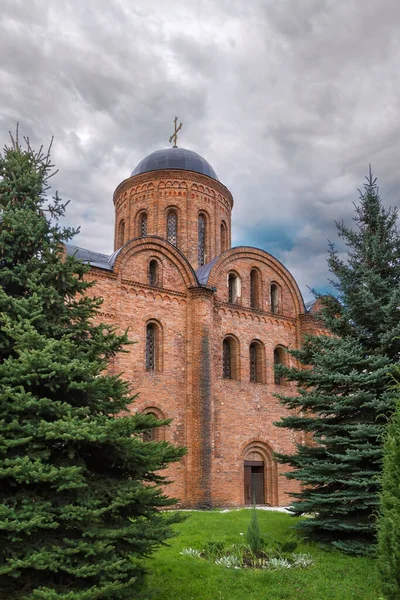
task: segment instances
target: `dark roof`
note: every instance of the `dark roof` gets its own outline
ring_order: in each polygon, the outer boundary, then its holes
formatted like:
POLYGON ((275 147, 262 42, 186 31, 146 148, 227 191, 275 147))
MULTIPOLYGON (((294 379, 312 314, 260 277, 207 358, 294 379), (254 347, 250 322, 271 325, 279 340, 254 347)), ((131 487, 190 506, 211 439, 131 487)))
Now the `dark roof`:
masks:
POLYGON ((109 255, 81 248, 71 244, 66 244, 66 249, 67 255, 75 255, 75 257, 85 263, 88 263, 92 266, 112 271, 117 256, 120 251, 120 249, 109 255))
POLYGON ((200 284, 202 285, 206 285, 208 280, 208 278, 213 267, 221 255, 219 255, 212 260, 201 267, 196 271, 196 275, 200 284))
POLYGON ((219 180, 214 170, 208 162, 197 153, 183 148, 169 148, 158 150, 145 157, 135 168, 130 175, 133 176, 148 172, 167 169, 170 170, 174 169, 192 171, 205 175, 215 180, 219 180))

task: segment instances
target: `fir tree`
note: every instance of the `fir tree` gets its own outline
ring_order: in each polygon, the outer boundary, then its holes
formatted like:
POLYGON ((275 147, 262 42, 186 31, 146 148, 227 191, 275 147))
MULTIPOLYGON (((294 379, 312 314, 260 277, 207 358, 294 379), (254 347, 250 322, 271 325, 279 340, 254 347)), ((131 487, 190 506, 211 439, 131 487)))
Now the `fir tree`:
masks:
POLYGON ((398 600, 400 596, 400 403, 398 402, 396 411, 389 425, 384 447, 384 462, 382 482, 381 505, 378 533, 378 561, 384 597, 388 600, 398 600))
POLYGON ((168 482, 158 471, 183 456, 183 450, 164 442, 142 442, 142 432, 147 428, 166 424, 149 415, 130 415, 127 408, 133 400, 126 383, 120 377, 106 375, 107 362, 128 344, 127 335, 117 335, 110 326, 98 323, 95 315, 102 301, 87 294, 90 287, 84 276, 88 268, 73 257, 65 256, 62 245, 77 233, 58 224, 66 208, 57 195, 50 204, 45 194, 52 169, 49 153, 35 152, 28 146, 22 150, 17 137, 0 157, 0 351, 0 597, 9 600, 67 600, 122 599, 135 597, 145 573, 141 560, 172 534, 170 525, 177 517, 166 515, 158 510, 175 502, 163 494, 160 485, 168 482))
POLYGON ((288 380, 297 383, 298 394, 294 396, 279 396, 283 404, 294 410, 294 414, 282 419, 277 425, 301 432, 305 444, 298 444, 293 455, 277 455, 278 460, 295 468, 286 476, 302 483, 301 493, 295 494, 294 510, 297 514, 312 513, 314 518, 304 520, 301 525, 311 536, 349 553, 363 553, 368 551, 375 539, 376 529, 375 515, 379 502, 379 478, 382 467, 382 441, 388 418, 393 411, 394 401, 390 373, 400 356, 400 238, 396 229, 397 211, 383 208, 375 180, 370 172, 354 216, 356 227, 350 230, 342 223, 336 223, 339 234, 347 246, 347 257, 343 261, 334 246, 330 245, 328 262, 337 294, 321 298, 322 308, 321 318, 328 335, 307 336, 301 349, 289 352, 298 362, 298 367, 277 366, 277 371, 288 380))

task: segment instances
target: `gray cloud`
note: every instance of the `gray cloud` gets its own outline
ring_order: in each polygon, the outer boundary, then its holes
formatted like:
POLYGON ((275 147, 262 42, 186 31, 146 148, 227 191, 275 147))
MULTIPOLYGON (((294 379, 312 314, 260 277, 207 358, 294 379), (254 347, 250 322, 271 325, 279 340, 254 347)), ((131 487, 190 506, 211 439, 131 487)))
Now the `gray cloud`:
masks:
POLYGON ((399 109, 400 9, 396 0, 287 0, 283 2, 260 0, 245 3, 240 0, 190 0, 186 2, 153 0, 94 0, 80 1, 3 0, 0 18, 0 130, 4 143, 16 120, 35 145, 45 143, 55 134, 53 158, 60 171, 54 182, 60 193, 71 200, 67 222, 82 226, 78 244, 106 252, 112 250, 113 226, 112 192, 147 152, 166 146, 175 114, 185 123, 179 144, 199 152, 209 161, 235 197, 234 234, 240 243, 275 228, 293 232, 293 243, 289 249, 286 236, 271 240, 270 246, 296 276, 303 292, 308 295, 306 286, 322 285, 326 279, 326 240, 335 238, 334 219, 349 219, 370 161, 381 183, 381 192, 387 204, 398 203, 400 134, 399 109))

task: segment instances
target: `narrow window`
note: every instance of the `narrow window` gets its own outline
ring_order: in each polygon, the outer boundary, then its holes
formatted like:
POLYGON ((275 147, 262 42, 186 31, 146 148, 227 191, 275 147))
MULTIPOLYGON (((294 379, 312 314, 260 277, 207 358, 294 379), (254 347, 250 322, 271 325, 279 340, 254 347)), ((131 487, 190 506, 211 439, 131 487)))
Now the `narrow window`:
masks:
POLYGON ((148 221, 146 212, 142 212, 140 215, 139 222, 139 236, 142 237, 146 237, 147 235, 147 227, 148 221))
POLYGON ((156 371, 156 325, 153 323, 148 323, 146 327, 146 371, 156 371))
POLYGON ((240 299, 241 291, 241 282, 239 276, 235 273, 229 273, 228 278, 228 302, 233 303, 239 303, 240 299))
POLYGON ((231 368, 232 366, 231 347, 230 340, 224 338, 223 343, 223 378, 227 379, 231 379, 232 377, 232 372, 231 368))
POLYGON ((260 308, 260 272, 256 269, 252 269, 250 273, 250 304, 251 308, 260 308))
POLYGON ((221 246, 221 253, 227 250, 227 227, 225 222, 223 221, 222 220, 220 228, 221 246))
POLYGON ((122 247, 124 243, 125 239, 125 224, 124 220, 121 220, 119 224, 118 231, 118 247, 122 247))
POLYGON ((148 277, 149 285, 154 286, 158 285, 158 265, 157 261, 153 259, 154 260, 151 260, 149 264, 148 277))
MULTIPOLYGON (((285 364, 285 358, 284 349, 281 347, 276 347, 274 350, 274 365, 285 364)), ((283 385, 284 383, 284 378, 280 375, 278 375, 275 371, 274 378, 275 385, 283 385)))
POLYGON ((271 312, 274 313, 278 313, 279 309, 279 290, 277 285, 273 283, 270 288, 270 298, 271 312))
POLYGON ((173 245, 177 246, 177 239, 178 219, 177 214, 174 210, 168 211, 167 220, 167 240, 173 245))
MULTIPOLYGON (((156 435, 156 428, 152 427, 151 428, 145 429, 142 434, 144 442, 148 442, 155 441, 157 436, 156 435)), ((145 414, 148 414, 156 418, 158 416, 151 412, 149 412, 145 414)))
POLYGON ((198 219, 198 268, 204 265, 206 261, 206 218, 204 214, 200 213, 198 219))
MULTIPOLYGON (((142 438, 144 442, 157 441, 161 441, 165 440, 165 426, 158 427, 150 427, 142 431, 142 438)), ((150 415, 158 420, 164 420, 165 418, 161 411, 149 407, 142 412, 146 415, 150 415)))
POLYGON ((250 366, 250 381, 253 382, 263 383, 265 381, 264 374, 265 362, 264 347, 262 343, 258 341, 255 341, 250 344, 249 350, 250 366))
POLYGON ((228 379, 239 379, 239 349, 237 340, 234 337, 228 336, 223 340, 222 351, 222 374, 223 378, 228 379))
POLYGON ((257 351, 256 346, 253 342, 250 346, 250 381, 253 382, 257 382, 257 351))

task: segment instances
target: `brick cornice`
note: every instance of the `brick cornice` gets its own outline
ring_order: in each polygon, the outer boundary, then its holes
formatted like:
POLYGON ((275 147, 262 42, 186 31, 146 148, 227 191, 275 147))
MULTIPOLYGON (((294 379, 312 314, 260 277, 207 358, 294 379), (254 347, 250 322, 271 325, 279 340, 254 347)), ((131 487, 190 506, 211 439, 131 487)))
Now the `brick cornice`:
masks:
POLYGON ((255 318, 253 317, 257 316, 261 318, 265 321, 266 319, 271 320, 276 320, 284 324, 286 323, 292 325, 296 325, 296 318, 286 316, 274 313, 269 311, 265 311, 261 309, 256 309, 238 304, 234 304, 226 302, 216 302, 215 306, 218 311, 220 309, 229 310, 233 312, 244 313, 249 316, 255 318))
POLYGON ((121 278, 121 284, 126 285, 145 290, 166 294, 170 294, 181 297, 185 297, 188 295, 179 291, 161 287, 153 286, 144 283, 129 279, 121 278))
POLYGON ((188 181, 194 183, 198 183, 210 187, 221 194, 225 198, 229 201, 232 210, 233 204, 233 198, 229 189, 220 182, 209 177, 193 171, 177 170, 163 170, 153 171, 130 177, 122 181, 117 187, 113 195, 114 206, 118 196, 135 185, 141 185, 150 182, 157 182, 170 180, 172 178, 179 180, 188 181))
POLYGON ((214 292, 215 291, 210 288, 204 287, 193 287, 188 289, 192 298, 205 298, 209 299, 213 296, 214 292))

